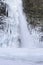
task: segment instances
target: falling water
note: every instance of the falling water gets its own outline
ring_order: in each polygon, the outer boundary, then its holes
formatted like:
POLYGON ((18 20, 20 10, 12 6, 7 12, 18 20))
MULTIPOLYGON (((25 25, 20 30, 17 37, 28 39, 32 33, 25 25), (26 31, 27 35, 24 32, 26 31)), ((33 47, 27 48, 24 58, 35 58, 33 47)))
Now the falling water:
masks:
POLYGON ((12 3, 12 0, 7 1, 9 0, 7 0, 3 2, 7 4, 8 13, 8 17, 4 16, 5 17, 1 17, 3 18, 2 22, 6 24, 3 24, 4 30, 1 29, 0 32, 0 47, 15 47, 13 48, 18 47, 19 47, 19 40, 18 42, 19 38, 19 32, 18 34, 19 30, 18 32, 19 28, 18 30, 19 25, 18 21, 17 18, 18 20, 16 11, 17 9, 16 10, 17 7, 13 5, 17 3, 13 2, 15 3, 12 3))
POLYGON ((39 32, 38 32, 33 29, 32 34, 31 36, 29 29, 28 31, 27 24, 26 17, 23 11, 22 0, 12 0, 14 1, 10 0, 6 0, 3 2, 7 4, 8 13, 8 17, 4 17, 3 22, 5 22, 4 28, 5 27, 4 31, 0 30, 0 46, 3 47, 17 47, 15 48, 19 47, 30 48, 35 48, 40 47, 39 40, 39 34, 40 36, 39 32))
POLYGON ((39 38, 38 40, 39 36, 38 34, 40 33, 38 33, 33 30, 32 34, 33 33, 35 33, 31 35, 27 27, 27 23, 25 15, 23 11, 22 0, 18 1, 19 0, 16 1, 17 5, 16 3, 17 7, 18 12, 17 10, 18 14, 18 19, 20 27, 19 32, 20 30, 20 35, 21 43, 21 47, 28 48, 34 48, 39 47, 39 40, 38 42, 39 38))

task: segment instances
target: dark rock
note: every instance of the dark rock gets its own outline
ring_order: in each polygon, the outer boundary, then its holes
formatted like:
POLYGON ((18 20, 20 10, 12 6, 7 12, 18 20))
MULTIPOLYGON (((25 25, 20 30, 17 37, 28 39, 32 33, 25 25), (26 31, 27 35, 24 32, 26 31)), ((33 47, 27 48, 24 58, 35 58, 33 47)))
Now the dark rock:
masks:
POLYGON ((0 16, 4 16, 4 15, 8 17, 8 15, 7 4, 2 2, 1 0, 0 3, 0 16))
POLYGON ((27 22, 31 25, 35 27, 34 28, 37 26, 41 27, 42 25, 43 27, 43 0, 22 0, 23 4, 23 11, 25 14, 27 18, 27 22))

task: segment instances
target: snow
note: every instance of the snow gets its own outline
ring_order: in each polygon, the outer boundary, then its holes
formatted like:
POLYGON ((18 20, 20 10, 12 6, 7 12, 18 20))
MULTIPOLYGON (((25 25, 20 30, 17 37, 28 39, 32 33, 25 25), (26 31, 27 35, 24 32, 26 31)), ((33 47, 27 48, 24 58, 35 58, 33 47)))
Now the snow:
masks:
MULTIPOLYGON (((37 64, 26 61, 14 60, 16 61, 8 60, 3 59, 5 60, 1 59, 0 59, 0 65, 37 65, 37 64)), ((40 65, 39 63, 38 65, 40 65)), ((41 65, 42 65, 42 64, 41 63, 41 65)))
POLYGON ((42 53, 43 49, 37 49, 39 48, 35 49, 31 49, 19 48, 15 49, 17 48, 0 48, 0 57, 7 59, 16 60, 14 59, 18 60, 16 59, 21 60, 19 59, 23 60, 21 59, 27 60, 31 62, 36 62, 43 61, 43 51, 42 53))
POLYGON ((16 61, 8 60, 4 60, 6 59, 2 60, 4 59, 0 59, 0 65, 43 65, 41 62, 41 64, 39 63, 34 63, 26 61, 14 60, 16 61))
POLYGON ((4 65, 5 65, 7 63, 9 65, 9 64, 13 65, 11 64, 15 65, 13 64, 18 65, 22 64, 21 65, 23 64, 28 65, 28 64, 31 65, 33 64, 38 65, 36 64, 40 65, 41 64, 42 65, 43 63, 43 49, 41 48, 42 49, 37 48, 36 50, 36 48, 32 49, 22 48, 0 48, 0 64, 2 64, 3 65, 4 62, 4 65))

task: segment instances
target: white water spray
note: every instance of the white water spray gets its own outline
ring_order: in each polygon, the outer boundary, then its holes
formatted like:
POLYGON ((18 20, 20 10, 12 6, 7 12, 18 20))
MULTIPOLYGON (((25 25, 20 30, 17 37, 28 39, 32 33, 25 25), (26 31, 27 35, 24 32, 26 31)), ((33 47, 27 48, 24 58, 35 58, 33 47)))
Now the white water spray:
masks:
POLYGON ((20 47, 29 48, 36 48, 40 46, 39 43, 39 38, 38 40, 39 36, 38 34, 40 33, 37 33, 37 32, 33 30, 32 35, 30 33, 27 27, 27 23, 25 15, 23 11, 22 2, 22 0, 18 1, 20 0, 12 0, 14 1, 10 0, 6 0, 3 2, 7 3, 8 7, 7 5, 8 11, 8 16, 7 21, 5 18, 5 21, 8 27, 5 27, 8 29, 8 33, 4 34, 6 33, 3 34, 1 39, 0 40, 2 39, 1 44, 2 43, 1 45, 5 47, 6 47, 6 43, 9 47, 16 47, 16 48, 22 46, 20 47), (21 38, 21 42, 19 42, 20 40, 21 38), (10 35, 11 30, 12 32, 10 35), (4 42, 3 44, 2 41, 4 42), (4 35, 5 36, 3 36, 3 35, 4 35), (3 38, 4 37, 4 40, 3 38), (18 40, 19 40, 19 41, 18 42, 18 40), (21 46, 19 46, 19 45, 20 45, 21 46))
POLYGON ((23 11, 22 2, 22 0, 21 1, 17 1, 18 7, 17 6, 18 10, 18 14, 19 18, 18 16, 19 20, 20 27, 20 31, 21 35, 20 33, 21 41, 21 46, 25 48, 34 48, 39 47, 39 38, 38 40, 39 36, 38 33, 33 30, 33 34, 31 35, 27 27, 27 23, 25 15, 23 11))

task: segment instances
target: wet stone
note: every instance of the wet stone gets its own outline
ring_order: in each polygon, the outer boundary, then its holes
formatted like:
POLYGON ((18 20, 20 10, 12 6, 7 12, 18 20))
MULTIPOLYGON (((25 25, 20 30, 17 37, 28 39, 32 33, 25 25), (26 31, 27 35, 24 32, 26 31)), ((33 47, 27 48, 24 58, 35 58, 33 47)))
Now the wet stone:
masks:
POLYGON ((7 16, 8 18, 8 13, 7 4, 1 1, 0 2, 0 30, 4 30, 6 24, 4 20, 7 16), (6 17, 5 18, 5 16, 6 16, 6 17))

